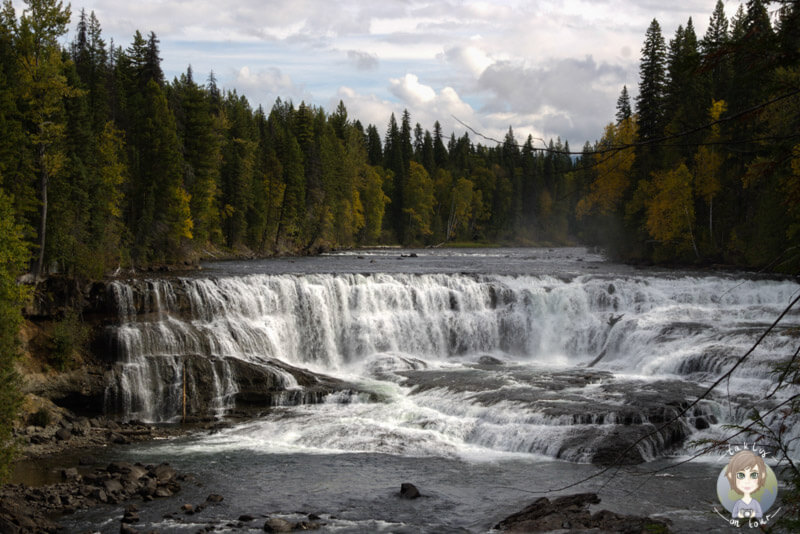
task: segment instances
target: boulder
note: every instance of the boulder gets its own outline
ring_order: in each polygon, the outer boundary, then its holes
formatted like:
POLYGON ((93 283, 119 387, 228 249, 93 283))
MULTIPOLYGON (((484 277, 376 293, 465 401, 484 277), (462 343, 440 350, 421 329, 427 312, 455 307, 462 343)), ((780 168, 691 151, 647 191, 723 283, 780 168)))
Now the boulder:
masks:
POLYGON ((80 477, 77 468, 71 468, 63 469, 61 473, 64 480, 78 480, 80 477))
POLYGON ((177 472, 167 463, 162 463, 153 470, 154 475, 160 484, 168 482, 174 478, 177 472))
POLYGON ((106 493, 109 494, 115 493, 119 493, 123 492, 123 487, 119 480, 111 478, 113 479, 108 479, 103 482, 103 486, 106 493))
POLYGON ((417 487, 410 483, 402 483, 400 491, 400 497, 407 499, 415 499, 421 497, 421 495, 417 487))
POLYGON ((594 492, 557 497, 552 500, 541 497, 522 510, 509 516, 494 526, 495 530, 506 532, 542 532, 566 530, 587 530, 605 532, 636 533, 655 531, 667 533, 669 521, 637 516, 627 516, 606 510, 602 510, 592 514, 588 509, 589 505, 600 503, 600 499, 594 492))
POLYGON ((264 525, 262 529, 266 532, 292 532, 294 528, 294 524, 284 519, 278 518, 268 518, 264 525))

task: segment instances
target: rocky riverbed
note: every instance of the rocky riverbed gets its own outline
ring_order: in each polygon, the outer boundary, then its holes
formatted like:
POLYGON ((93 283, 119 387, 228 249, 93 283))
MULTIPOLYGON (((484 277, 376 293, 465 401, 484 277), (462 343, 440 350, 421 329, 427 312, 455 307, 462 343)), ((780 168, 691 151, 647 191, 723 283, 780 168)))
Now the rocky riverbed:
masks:
MULTIPOLYGON (((259 510, 227 518, 206 508, 220 506, 225 498, 210 487, 203 502, 184 502, 181 489, 187 485, 203 486, 192 474, 179 472, 167 463, 147 464, 120 461, 102 462, 96 457, 107 456, 106 449, 143 441, 174 438, 192 432, 215 432, 229 424, 220 422, 209 422, 178 426, 151 425, 138 422, 118 422, 105 417, 79 417, 62 408, 50 424, 39 426, 33 424, 15 429, 16 437, 23 444, 16 477, 21 480, 20 471, 25 469, 43 471, 42 465, 48 464, 46 477, 0 486, 0 531, 4 534, 27 534, 64 532, 60 524, 66 517, 83 509, 107 505, 110 514, 120 515, 109 519, 118 523, 121 534, 160 531, 140 526, 140 511, 146 510, 149 501, 162 500, 175 504, 162 518, 171 525, 165 532, 172 528, 188 528, 202 532, 236 529, 282 532, 337 529, 336 509, 326 513, 291 512, 276 513, 259 510)), ((589 506, 599 504, 600 498, 595 494, 578 494, 549 499, 541 498, 496 524, 494 530, 513 532, 567 530, 631 532, 655 531, 670 532, 666 522, 643 517, 628 516, 605 510, 590 513, 589 506)), ((419 508, 425 506, 425 492, 410 483, 402 483, 396 495, 398 499, 417 500, 419 508)))

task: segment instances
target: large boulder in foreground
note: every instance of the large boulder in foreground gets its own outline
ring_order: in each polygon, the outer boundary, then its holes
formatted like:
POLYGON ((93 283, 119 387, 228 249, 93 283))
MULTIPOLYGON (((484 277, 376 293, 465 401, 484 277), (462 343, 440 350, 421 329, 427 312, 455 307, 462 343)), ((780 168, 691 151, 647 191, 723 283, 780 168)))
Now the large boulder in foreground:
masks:
POLYGON ((592 513, 588 510, 589 505, 601 503, 598 495, 593 493, 585 493, 558 497, 551 500, 543 496, 521 511, 511 515, 495 525, 494 529, 505 532, 515 532, 519 533, 557 531, 556 530, 617 532, 621 533, 668 532, 669 520, 657 520, 646 517, 628 516, 605 510, 592 513))

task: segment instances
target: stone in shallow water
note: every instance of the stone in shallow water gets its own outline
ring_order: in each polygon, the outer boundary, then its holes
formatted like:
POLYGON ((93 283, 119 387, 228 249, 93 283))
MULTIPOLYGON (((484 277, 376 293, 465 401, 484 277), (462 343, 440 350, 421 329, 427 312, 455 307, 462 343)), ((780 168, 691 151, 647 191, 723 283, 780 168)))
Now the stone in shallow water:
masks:
POLYGON ((495 525, 494 529, 506 532, 537 532, 556 531, 560 529, 634 533, 645 532, 668 532, 669 521, 637 516, 627 516, 606 510, 602 510, 592 514, 588 509, 589 505, 600 503, 600 498, 595 493, 585 493, 554 498, 553 500, 543 497, 538 499, 521 511, 511 515, 495 525))
POLYGON ((290 522, 284 519, 280 518, 270 518, 264 523, 263 530, 266 532, 292 532, 295 526, 290 522))
POLYGON ((407 499, 415 499, 420 497, 421 495, 417 487, 410 483, 402 483, 400 491, 400 497, 407 499))

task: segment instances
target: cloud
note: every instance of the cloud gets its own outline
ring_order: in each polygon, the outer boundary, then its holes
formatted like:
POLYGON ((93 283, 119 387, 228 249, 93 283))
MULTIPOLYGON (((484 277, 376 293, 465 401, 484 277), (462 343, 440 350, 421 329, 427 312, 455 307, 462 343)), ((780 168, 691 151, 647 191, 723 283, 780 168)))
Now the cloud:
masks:
POLYGON ((458 66, 464 69, 472 75, 476 77, 480 76, 493 62, 487 53, 475 46, 468 45, 466 46, 454 46, 447 49, 444 54, 444 58, 449 62, 458 66))
POLYGON ((243 66, 238 71, 233 82, 235 87, 241 91, 261 98, 256 98, 256 101, 271 101, 278 97, 287 100, 311 100, 310 96, 305 91, 303 87, 295 84, 289 75, 274 67, 253 72, 248 66, 243 66))
POLYGON ((373 95, 360 93, 351 87, 340 87, 336 99, 328 104, 334 106, 340 99, 348 110, 349 116, 361 120, 364 125, 375 124, 380 132, 388 123, 390 116, 393 112, 398 120, 404 110, 408 110, 413 124, 420 123, 424 129, 432 130, 435 122, 439 121, 446 133, 453 131, 462 132, 466 129, 452 117, 456 117, 470 125, 481 124, 477 113, 468 103, 464 102, 453 88, 445 87, 437 93, 432 87, 421 84, 415 75, 409 73, 401 80, 395 82, 407 82, 402 91, 407 91, 409 99, 398 101, 377 98, 373 95))
POLYGON ((362 71, 375 70, 379 67, 379 61, 377 55, 355 50, 347 50, 347 58, 352 61, 357 69, 362 71))
POLYGON ((390 91, 405 103, 413 107, 421 106, 434 99, 436 94, 432 87, 426 85, 420 84, 417 76, 413 74, 407 74, 402 78, 396 79, 394 78, 390 79, 390 91))
POLYGON ((494 63, 483 72, 478 81, 478 87, 489 95, 482 110, 491 113, 505 112, 530 117, 536 117, 540 122, 537 129, 546 133, 581 141, 598 137, 604 124, 613 116, 615 102, 621 88, 628 78, 628 71, 623 67, 606 63, 597 63, 590 55, 582 59, 570 58, 550 61, 542 66, 528 66, 507 61, 494 63))

